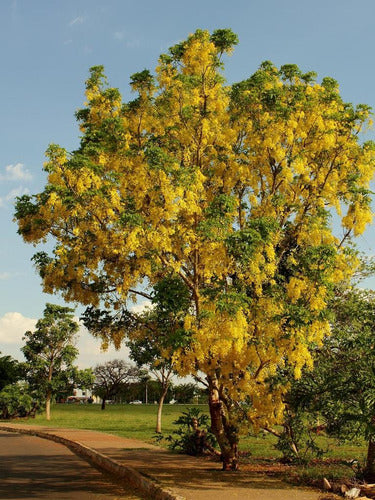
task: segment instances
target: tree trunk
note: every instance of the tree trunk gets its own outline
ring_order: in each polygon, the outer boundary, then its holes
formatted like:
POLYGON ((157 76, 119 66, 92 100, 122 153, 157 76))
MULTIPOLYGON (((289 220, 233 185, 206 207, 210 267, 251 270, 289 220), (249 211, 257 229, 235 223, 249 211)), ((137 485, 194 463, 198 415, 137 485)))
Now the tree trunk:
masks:
POLYGON ((50 405, 51 407, 51 398, 52 396, 51 391, 48 391, 46 397, 46 407, 45 405, 46 413, 46 420, 48 420, 48 422, 51 418, 50 405))
POLYGON ((293 422, 293 415, 290 414, 289 409, 287 409, 288 420, 285 422, 284 426, 284 430, 287 435, 288 435, 289 439, 289 445, 296 458, 300 458, 300 456, 299 452, 295 438, 294 432, 292 426, 289 422, 293 422))
POLYGON ((162 419, 162 413, 163 405, 168 389, 168 384, 162 391, 162 393, 158 403, 157 421, 156 426, 156 433, 161 433, 162 425, 161 427, 162 419))
MULTIPOLYGON (((369 438, 368 447, 367 453, 366 464, 364 471, 364 477, 367 482, 371 483, 375 482, 375 435, 371 434, 369 438)), ((373 418, 374 422, 375 418, 373 418)))
POLYGON ((52 395, 51 384, 53 372, 53 355, 48 370, 48 386, 46 396, 46 419, 49 421, 51 417, 51 410, 50 412, 51 401, 52 395))
POLYGON ((234 426, 229 424, 224 407, 224 403, 220 400, 218 390, 209 382, 210 387, 209 396, 209 405, 211 420, 211 429, 217 440, 221 451, 221 458, 223 465, 222 469, 225 471, 238 469, 238 434, 234 426))
POLYGON ((106 398, 103 397, 102 400, 101 406, 101 410, 105 410, 106 398))

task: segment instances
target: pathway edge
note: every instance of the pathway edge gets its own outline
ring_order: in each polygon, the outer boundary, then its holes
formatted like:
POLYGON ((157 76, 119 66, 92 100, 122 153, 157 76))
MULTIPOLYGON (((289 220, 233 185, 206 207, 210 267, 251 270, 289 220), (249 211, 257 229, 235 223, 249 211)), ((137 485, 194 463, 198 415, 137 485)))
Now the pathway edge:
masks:
POLYGON ((64 445, 81 457, 89 460, 99 469, 109 473, 115 476, 119 479, 124 480, 144 494, 148 495, 148 498, 156 500, 185 500, 185 497, 181 496, 166 488, 164 488, 154 480, 142 474, 134 468, 123 465, 117 461, 106 456, 92 448, 80 443, 49 432, 40 431, 36 429, 26 429, 21 427, 8 425, 0 425, 0 430, 4 431, 31 435, 57 442, 64 445))

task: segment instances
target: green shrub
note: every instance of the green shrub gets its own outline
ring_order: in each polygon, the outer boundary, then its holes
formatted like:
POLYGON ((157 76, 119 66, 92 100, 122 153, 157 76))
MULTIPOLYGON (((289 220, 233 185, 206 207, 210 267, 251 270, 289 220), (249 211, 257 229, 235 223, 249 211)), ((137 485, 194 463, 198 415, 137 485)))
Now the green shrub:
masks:
POLYGON ((199 408, 193 407, 188 409, 180 415, 178 419, 172 423, 178 425, 178 429, 168 436, 155 436, 158 441, 165 439, 168 443, 168 447, 174 451, 194 456, 201 455, 208 452, 213 454, 216 443, 215 437, 210 431, 208 423, 209 421, 209 416, 201 412, 199 408))
POLYGON ((36 404, 32 396, 28 393, 29 387, 25 384, 12 384, 4 387, 0 392, 0 419, 10 419, 18 417, 25 417, 35 412, 36 404))

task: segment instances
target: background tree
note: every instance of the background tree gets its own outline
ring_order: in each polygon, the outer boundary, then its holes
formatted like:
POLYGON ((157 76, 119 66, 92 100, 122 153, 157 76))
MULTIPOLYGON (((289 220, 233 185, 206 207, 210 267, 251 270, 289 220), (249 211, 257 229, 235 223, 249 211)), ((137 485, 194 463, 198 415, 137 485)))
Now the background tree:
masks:
POLYGON ((212 429, 221 449, 224 470, 238 467, 239 416, 244 414, 238 402, 248 401, 247 421, 256 429, 282 419, 286 386, 267 382, 284 365, 298 378, 304 366, 313 363, 308 346, 320 343, 330 328, 324 313, 331 288, 356 266, 345 244, 351 236, 361 234, 371 219, 369 183, 374 171, 373 144, 360 144, 358 138, 369 117, 369 108, 363 105, 355 107, 341 100, 336 82, 328 77, 318 84, 313 73, 302 73, 294 64, 277 68, 267 61, 251 78, 230 87, 224 85, 222 56, 238 42, 231 30, 217 30, 211 34, 199 30, 161 56, 154 78, 147 69, 132 76, 131 87, 139 95, 130 103, 123 103, 118 89, 107 88, 102 66, 92 68, 87 84, 87 106, 77 114, 82 134, 80 148, 71 154, 54 144, 47 151, 48 182, 43 193, 19 198, 16 209, 19 231, 27 242, 36 243, 51 235, 56 243, 53 254, 39 253, 34 257, 47 292, 61 291, 65 299, 105 308, 110 316, 122 318, 122 328, 107 327, 100 331, 104 342, 119 345, 132 322, 139 321, 126 307, 133 295, 151 298, 152 289, 161 279, 175 274, 182 280, 191 305, 184 315, 184 332, 173 350, 173 366, 180 375, 199 375, 208 388, 212 429), (335 210, 344 236, 334 235, 329 215, 335 210))
POLYGON ((52 398, 60 389, 65 387, 68 380, 72 378, 73 372, 73 362, 78 354, 78 350, 73 344, 79 327, 73 316, 73 309, 47 303, 43 313, 43 318, 39 319, 34 332, 28 331, 24 335, 25 344, 22 351, 27 361, 27 378, 32 389, 37 390, 45 398, 46 419, 50 420, 51 415, 50 408, 52 398))
POLYGON ((101 409, 104 410, 105 408, 106 401, 115 398, 119 392, 125 388, 131 382, 138 376, 138 370, 125 361, 120 359, 116 359, 97 366, 93 370, 95 378, 94 386, 93 390, 95 395, 101 396, 102 402, 101 409))
POLYGON ((152 384, 152 378, 150 374, 147 369, 141 369, 139 373, 139 383, 142 388, 142 398, 140 399, 143 399, 145 404, 149 404, 149 387, 151 382, 152 384))
MULTIPOLYGON (((147 382, 147 394, 148 402, 154 404, 159 400, 160 396, 160 385, 159 381, 151 378, 149 373, 147 377, 142 376, 142 372, 146 370, 141 370, 140 374, 140 378, 134 382, 130 383, 125 390, 120 392, 119 395, 120 400, 126 402, 131 402, 139 400, 144 403, 146 400, 146 380, 147 382)), ((173 386, 172 383, 169 387, 165 400, 165 402, 170 402, 173 398, 173 386)))
POLYGON ((183 282, 178 276, 174 275, 163 279, 155 284, 152 295, 152 308, 147 310, 138 316, 137 327, 127 333, 130 338, 126 345, 130 348, 130 356, 136 363, 138 367, 146 366, 159 382, 161 391, 158 400, 158 407, 156 427, 156 433, 160 433, 162 428, 162 410, 164 401, 170 387, 173 370, 172 356, 180 338, 184 333, 183 327, 184 316, 190 305, 189 297, 183 282))
POLYGON ((94 382, 94 374, 92 368, 80 369, 76 368, 78 367, 73 367, 72 374, 72 380, 74 384, 75 387, 78 387, 82 389, 92 389, 94 382))
POLYGON ((60 399, 65 400, 69 396, 73 394, 76 388, 80 388, 82 390, 89 390, 93 388, 95 377, 92 368, 80 369, 76 366, 72 366, 70 370, 68 370, 63 374, 61 376, 61 381, 59 390, 56 393, 58 402, 60 399))
MULTIPOLYGON (((115 331, 128 337, 127 345, 130 350, 130 356, 136 363, 139 368, 146 367, 159 381, 161 390, 158 399, 159 404, 157 413, 156 432, 160 434, 163 403, 169 389, 173 372, 172 361, 173 353, 180 346, 184 333, 184 318, 190 306, 189 294, 181 278, 174 273, 161 279, 155 284, 151 293, 148 297, 151 299, 151 307, 142 312, 137 314, 129 312, 113 317, 105 311, 100 311, 88 308, 82 318, 86 327, 96 336, 111 335, 115 331)), ((145 385, 147 392, 147 379, 145 385)), ((145 402, 149 400, 146 395, 145 402)))
POLYGON ((174 397, 179 404, 188 404, 197 403, 196 398, 198 398, 198 400, 203 397, 205 403, 207 399, 207 395, 202 393, 201 389, 197 385, 193 383, 185 383, 181 384, 173 386, 174 397))
POLYGON ((130 356, 136 363, 138 367, 146 366, 157 379, 160 385, 160 396, 158 402, 158 407, 156 429, 157 434, 161 432, 162 416, 162 407, 170 385, 173 371, 171 361, 163 357, 157 344, 157 340, 155 336, 150 333, 148 335, 144 335, 127 343, 127 344, 130 349, 130 356))
POLYGON ((13 384, 22 379, 25 374, 25 369, 24 365, 8 355, 3 355, 5 356, 0 356, 0 391, 6 386, 10 384, 13 384))
POLYGON ((343 440, 352 440, 359 437, 367 439, 368 445, 367 457, 364 472, 365 478, 371 482, 375 480, 375 346, 374 338, 375 322, 375 291, 352 287, 341 290, 331 302, 334 315, 332 334, 324 340, 323 345, 315 349, 314 358, 314 371, 304 373, 301 379, 293 384, 287 399, 291 415, 291 429, 296 426, 294 418, 304 423, 306 414, 320 421, 320 428, 329 434, 343 440))

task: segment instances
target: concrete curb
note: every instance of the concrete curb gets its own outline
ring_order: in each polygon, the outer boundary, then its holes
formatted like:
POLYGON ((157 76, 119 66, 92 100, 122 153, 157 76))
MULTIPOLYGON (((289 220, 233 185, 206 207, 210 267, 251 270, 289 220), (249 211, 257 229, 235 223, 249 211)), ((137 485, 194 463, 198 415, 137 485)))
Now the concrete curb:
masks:
POLYGON ((0 425, 0 430, 4 431, 31 435, 51 440, 64 445, 81 457, 91 462, 99 469, 106 472, 127 483, 138 490, 143 494, 147 495, 147 498, 155 500, 185 500, 185 498, 168 489, 164 488, 153 479, 145 476, 132 467, 126 466, 102 454, 97 451, 78 442, 47 432, 39 431, 35 429, 25 429, 16 426, 0 425))

